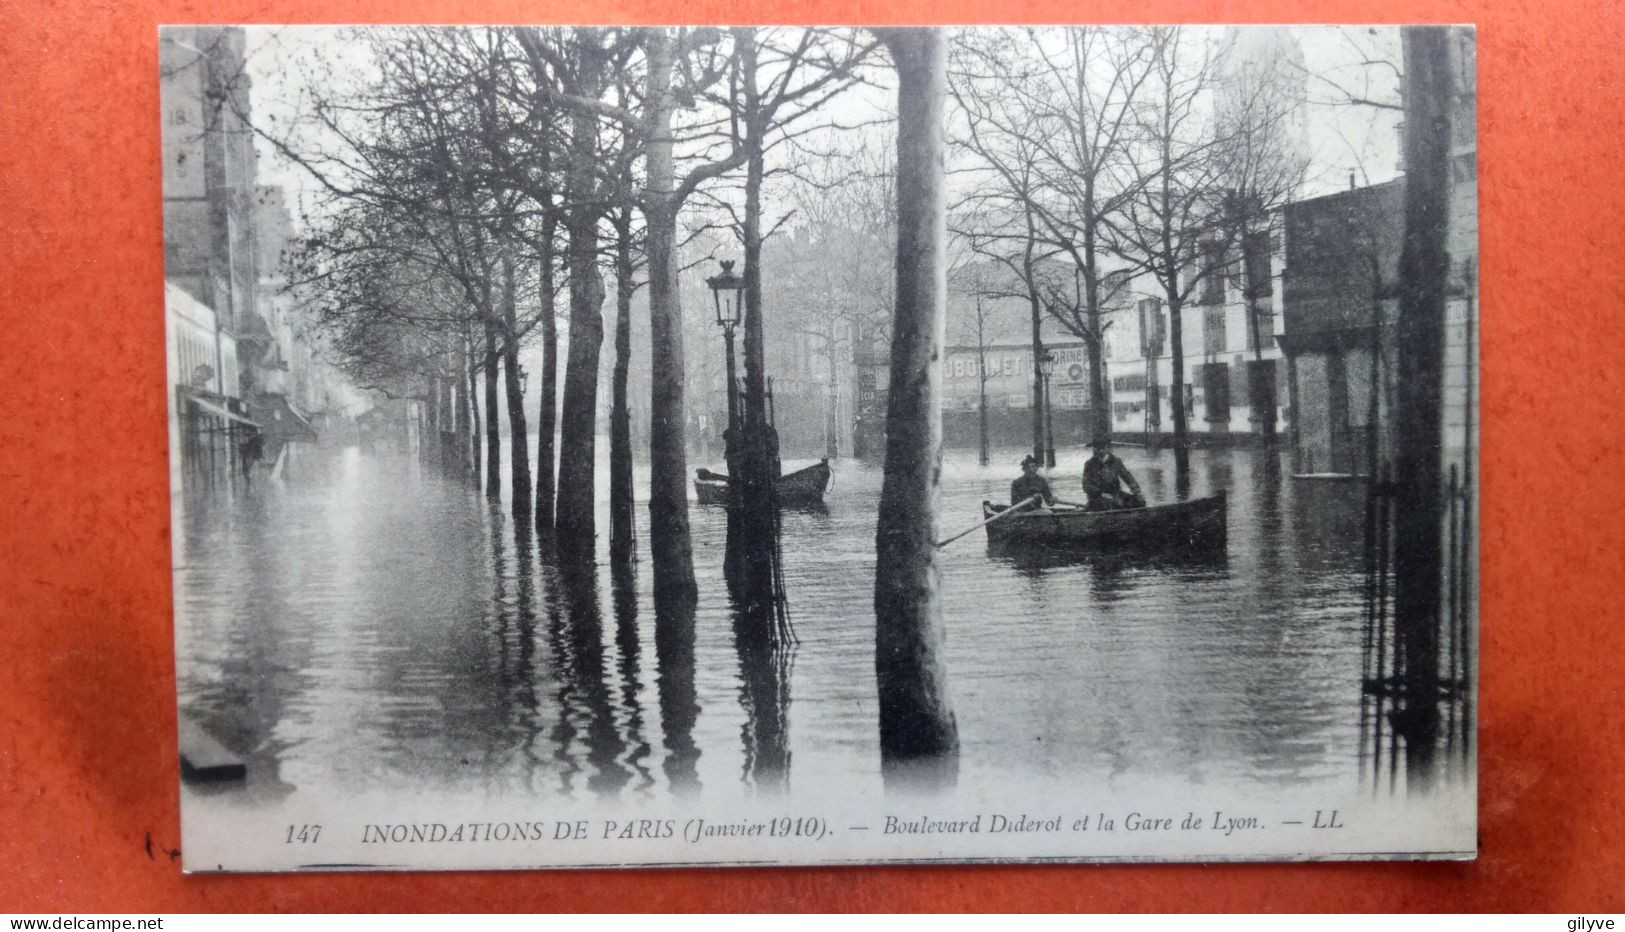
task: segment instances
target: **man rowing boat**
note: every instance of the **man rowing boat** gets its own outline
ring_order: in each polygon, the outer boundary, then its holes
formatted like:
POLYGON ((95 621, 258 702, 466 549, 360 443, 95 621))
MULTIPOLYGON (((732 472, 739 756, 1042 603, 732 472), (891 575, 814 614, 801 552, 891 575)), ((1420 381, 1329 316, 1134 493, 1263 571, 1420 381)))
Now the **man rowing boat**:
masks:
POLYGON ((1120 460, 1111 453, 1109 439, 1100 436, 1093 444, 1094 454, 1085 464, 1083 476, 1083 485, 1087 498, 1087 510, 1098 511, 1145 507, 1146 503, 1137 482, 1120 460), (1122 487, 1123 483, 1127 485, 1130 493, 1125 494, 1122 487))
POLYGON ((1011 488, 1011 504, 1016 505, 1035 495, 1041 496, 1041 505, 1045 508, 1054 504, 1055 498, 1048 482, 1038 471, 1040 461, 1029 454, 1021 463, 1023 475, 1014 481, 1011 488))

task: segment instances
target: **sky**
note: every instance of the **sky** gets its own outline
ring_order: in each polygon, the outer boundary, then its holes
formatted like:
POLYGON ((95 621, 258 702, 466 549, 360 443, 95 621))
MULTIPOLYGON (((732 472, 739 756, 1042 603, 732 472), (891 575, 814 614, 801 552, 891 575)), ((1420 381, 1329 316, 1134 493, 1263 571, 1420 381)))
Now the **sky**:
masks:
MULTIPOLYGON (((1353 26, 1231 27, 1191 27, 1202 38, 1217 41, 1234 28, 1243 46, 1264 55, 1274 48, 1295 48, 1301 55, 1306 103, 1303 111, 1304 143, 1311 164, 1301 197, 1311 197, 1348 187, 1351 177, 1361 185, 1382 183, 1398 175, 1398 112, 1343 103, 1349 95, 1398 102, 1399 41, 1397 28, 1353 26)), ((365 82, 374 70, 364 45, 345 39, 352 27, 316 26, 250 26, 246 28, 254 117, 272 132, 281 132, 297 119, 311 93, 320 86, 365 82)), ((291 163, 260 139, 260 183, 284 186, 296 210, 313 204, 317 186, 304 170, 291 163)), ((843 121, 855 122, 882 116, 887 95, 869 87, 832 103, 831 111, 843 121)))

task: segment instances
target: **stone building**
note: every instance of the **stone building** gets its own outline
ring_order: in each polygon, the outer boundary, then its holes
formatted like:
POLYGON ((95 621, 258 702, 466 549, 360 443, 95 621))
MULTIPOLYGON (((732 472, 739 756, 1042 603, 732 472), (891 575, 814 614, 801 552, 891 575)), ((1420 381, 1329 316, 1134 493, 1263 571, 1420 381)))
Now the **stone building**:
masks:
POLYGON ((166 309, 172 413, 172 463, 188 488, 217 485, 239 474, 243 455, 253 455, 258 426, 250 417, 245 400, 254 385, 254 363, 271 345, 271 334, 257 311, 258 271, 252 203, 256 184, 256 155, 246 121, 249 104, 242 29, 222 27, 165 28, 160 38, 160 95, 163 166, 166 309))

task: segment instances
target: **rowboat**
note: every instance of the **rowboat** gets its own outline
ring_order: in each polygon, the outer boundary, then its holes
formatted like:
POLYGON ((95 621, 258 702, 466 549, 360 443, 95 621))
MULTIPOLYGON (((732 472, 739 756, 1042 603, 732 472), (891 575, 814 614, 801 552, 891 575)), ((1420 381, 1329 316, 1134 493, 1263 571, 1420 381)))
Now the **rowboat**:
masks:
MULTIPOLYGON (((1090 511, 1080 508, 1031 509, 986 523, 989 544, 1103 552, 1124 549, 1149 550, 1175 550, 1222 547, 1226 536, 1226 498, 1223 493, 1174 503, 1105 511, 1090 511)), ((983 501, 984 519, 993 519, 1010 507, 983 501)))
MULTIPOLYGON (((803 507, 821 505, 832 475, 828 460, 824 460, 799 470, 782 475, 775 480, 774 491, 779 505, 789 507, 803 507)), ((713 472, 702 468, 696 471, 695 487, 698 503, 704 505, 727 505, 729 480, 727 475, 713 472)))

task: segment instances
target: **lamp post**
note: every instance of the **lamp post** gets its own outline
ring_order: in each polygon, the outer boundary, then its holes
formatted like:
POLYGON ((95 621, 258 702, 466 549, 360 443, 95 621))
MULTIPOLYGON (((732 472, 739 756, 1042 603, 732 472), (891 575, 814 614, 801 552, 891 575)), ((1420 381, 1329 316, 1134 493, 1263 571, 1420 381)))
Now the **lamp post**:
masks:
POLYGON ((730 463, 733 458, 734 437, 738 428, 737 391, 735 355, 735 330, 740 320, 742 300, 745 283, 743 278, 733 273, 734 262, 730 260, 721 260, 722 273, 705 279, 713 293, 717 324, 722 328, 726 343, 726 358, 728 429, 725 435, 730 463))
POLYGON ((1039 358, 1039 367, 1043 383, 1043 396, 1045 431, 1045 467, 1053 468, 1056 464, 1055 448, 1053 432, 1052 402, 1050 396, 1050 385, 1057 359, 1053 352, 1046 349, 1039 358))
POLYGON ((522 396, 528 394, 528 383, 529 373, 527 369, 522 365, 518 367, 518 377, 520 388, 520 392, 522 396))

